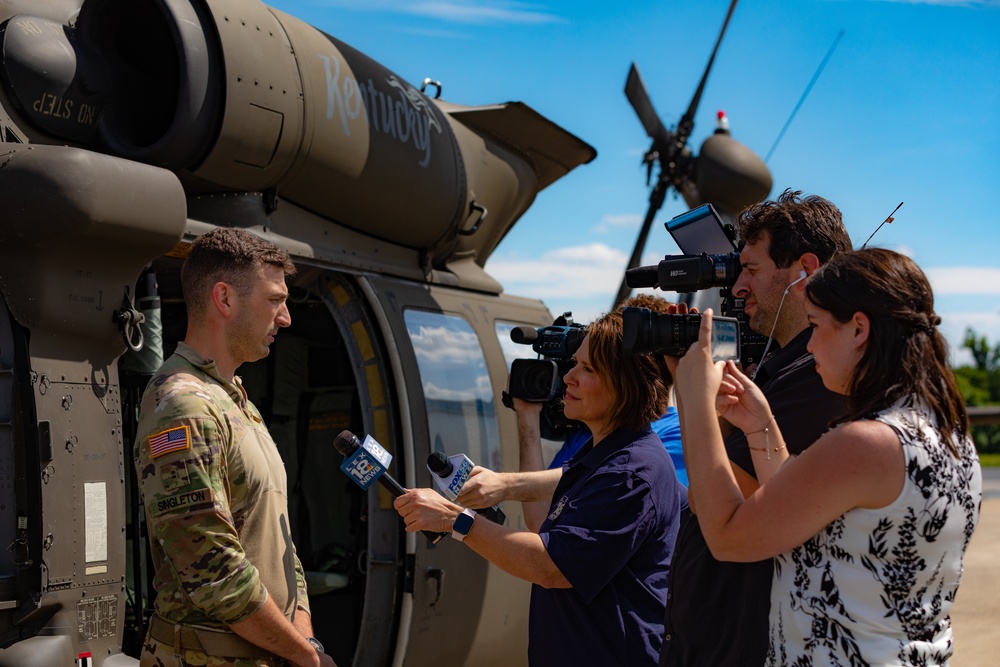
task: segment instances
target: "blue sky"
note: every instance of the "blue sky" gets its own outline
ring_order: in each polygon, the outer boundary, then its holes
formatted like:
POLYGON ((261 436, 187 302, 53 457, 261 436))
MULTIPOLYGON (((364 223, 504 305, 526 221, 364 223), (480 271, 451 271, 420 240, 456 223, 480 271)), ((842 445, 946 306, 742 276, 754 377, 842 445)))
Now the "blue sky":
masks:
MULTIPOLYGON (((956 349, 967 326, 1000 343, 1000 1, 744 0, 737 6, 698 110, 690 145, 696 149, 713 130, 716 110, 726 110, 734 137, 764 157, 841 29, 846 33, 768 164, 775 182, 772 197, 788 186, 829 198, 842 209, 850 236, 860 245, 901 200, 906 203, 871 243, 907 252, 930 275, 945 332, 956 349)), ((543 299, 554 315, 570 309, 582 323, 610 307, 649 200, 641 156, 650 143, 622 91, 630 64, 636 61, 664 124, 674 126, 689 104, 728 8, 729 0, 632 0, 628 2, 457 0, 281 0, 267 3, 312 24, 366 53, 414 85, 428 77, 442 82, 444 99, 464 106, 522 101, 596 148, 599 157, 544 190, 493 255, 486 267, 511 293, 543 299)), ((642 263, 650 264, 677 250, 661 223, 688 208, 671 194, 655 221, 642 263)))

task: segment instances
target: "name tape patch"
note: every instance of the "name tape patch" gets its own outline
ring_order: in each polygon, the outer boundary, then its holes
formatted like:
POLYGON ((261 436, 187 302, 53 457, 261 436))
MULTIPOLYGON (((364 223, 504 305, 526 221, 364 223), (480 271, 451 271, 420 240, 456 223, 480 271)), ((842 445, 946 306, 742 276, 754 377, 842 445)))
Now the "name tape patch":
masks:
POLYGON ((170 453, 190 449, 191 445, 189 430, 188 426, 180 426, 147 437, 150 450, 151 459, 155 459, 161 456, 170 453))
POLYGON ((177 494, 156 500, 155 509, 150 513, 154 516, 159 516, 168 511, 188 508, 195 505, 204 505, 214 502, 214 495, 210 489, 206 488, 177 494))

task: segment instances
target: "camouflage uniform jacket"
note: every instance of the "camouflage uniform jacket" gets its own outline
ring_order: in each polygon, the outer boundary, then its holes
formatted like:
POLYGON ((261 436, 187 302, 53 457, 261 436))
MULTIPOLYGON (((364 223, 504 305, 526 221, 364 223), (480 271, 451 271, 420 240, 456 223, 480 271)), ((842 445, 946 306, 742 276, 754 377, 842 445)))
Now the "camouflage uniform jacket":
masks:
POLYGON ((220 377, 215 365, 182 342, 149 383, 142 401, 134 458, 147 518, 155 575, 156 613, 167 621, 219 628, 244 620, 258 610, 269 595, 291 621, 298 606, 309 612, 303 571, 291 539, 288 516, 286 474, 280 455, 256 408, 248 399, 238 377, 233 384, 220 377))

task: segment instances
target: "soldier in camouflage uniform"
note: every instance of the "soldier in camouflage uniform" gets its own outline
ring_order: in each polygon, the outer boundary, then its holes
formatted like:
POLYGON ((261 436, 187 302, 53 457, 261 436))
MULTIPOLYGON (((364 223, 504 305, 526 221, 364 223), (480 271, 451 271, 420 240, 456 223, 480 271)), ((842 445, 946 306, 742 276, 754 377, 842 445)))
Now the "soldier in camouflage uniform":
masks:
POLYGON ((290 536, 285 470, 275 444, 235 373, 240 364, 265 357, 279 328, 290 325, 285 277, 295 271, 286 252, 242 229, 216 229, 193 242, 181 276, 188 312, 187 337, 157 372, 144 394, 134 456, 149 529, 157 599, 141 656, 142 667, 282 667, 336 667, 313 636, 303 571, 290 536))

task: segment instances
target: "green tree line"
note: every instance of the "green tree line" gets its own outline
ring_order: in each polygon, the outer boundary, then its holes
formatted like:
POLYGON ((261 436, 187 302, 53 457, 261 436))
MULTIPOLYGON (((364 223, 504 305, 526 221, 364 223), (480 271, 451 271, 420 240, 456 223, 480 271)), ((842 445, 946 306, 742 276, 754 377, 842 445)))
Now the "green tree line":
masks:
MULTIPOLYGON (((973 365, 965 365, 954 369, 958 386, 968 406, 1000 405, 1000 343, 991 347, 985 336, 978 336, 971 328, 966 330, 963 347, 971 352, 973 359, 973 365)), ((973 438, 980 453, 1000 453, 1000 425, 979 425, 971 427, 973 438)))

